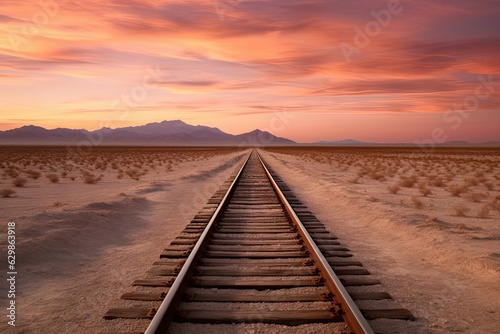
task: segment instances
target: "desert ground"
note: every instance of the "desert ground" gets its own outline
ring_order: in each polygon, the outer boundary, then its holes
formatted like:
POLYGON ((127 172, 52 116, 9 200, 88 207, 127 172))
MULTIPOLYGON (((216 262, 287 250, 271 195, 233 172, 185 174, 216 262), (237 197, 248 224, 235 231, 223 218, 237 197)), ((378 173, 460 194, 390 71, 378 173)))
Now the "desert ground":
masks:
MULTIPOLYGON (((112 321, 103 321, 102 316, 110 308, 120 306, 120 294, 129 291, 133 280, 143 277, 164 248, 173 240, 220 186, 241 163, 246 151, 229 148, 95 148, 81 152, 62 147, 58 148, 0 148, 0 189, 4 194, 0 201, 2 271, 6 272, 6 233, 8 221, 16 221, 17 284, 16 291, 17 318, 15 329, 2 320, 0 327, 1 333, 98 333, 145 329, 144 324, 133 320, 117 330, 112 321)), ((7 306, 6 280, 1 279, 1 309, 7 306)))
MULTIPOLYGON (((0 331, 7 333, 105 333, 143 330, 146 322, 134 320, 116 322, 103 320, 102 316, 109 308, 122 306, 118 296, 129 291, 132 280, 143 277, 164 247, 168 245, 238 166, 249 151, 232 148, 117 148, 97 147, 81 152, 65 148, 5 148, 0 148, 0 188, 1 254, 5 257, 7 221, 16 221, 17 283, 17 319, 15 330, 2 321, 0 331)), ((268 164, 275 169, 297 196, 383 284, 382 290, 389 292, 396 300, 395 305, 410 309, 417 318, 416 322, 372 321, 373 328, 380 333, 496 333, 500 324, 500 151, 491 149, 441 149, 428 153, 416 149, 306 148, 259 148, 268 164)), ((251 333, 266 332, 262 327, 254 326, 251 333)), ((2 292, 1 309, 8 304, 2 292)), ((1 280, 0 291, 6 291, 6 282, 1 280)))
POLYGON ((499 333, 500 327, 500 151, 496 149, 437 149, 430 153, 417 149, 375 148, 277 148, 265 150, 263 155, 267 163, 272 167, 303 202, 353 253, 383 284, 383 289, 391 294, 399 306, 410 309, 418 320, 406 325, 380 320, 370 322, 377 333, 499 333))

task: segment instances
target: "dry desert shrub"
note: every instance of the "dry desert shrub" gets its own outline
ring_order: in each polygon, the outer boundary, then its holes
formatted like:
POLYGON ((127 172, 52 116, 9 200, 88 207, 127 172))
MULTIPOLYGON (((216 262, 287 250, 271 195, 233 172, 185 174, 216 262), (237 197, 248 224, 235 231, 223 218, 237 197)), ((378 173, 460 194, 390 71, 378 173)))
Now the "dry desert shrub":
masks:
POLYGON ((350 180, 348 180, 349 183, 358 184, 359 184, 359 181, 360 177, 358 176, 350 180))
POLYGON ((419 178, 415 175, 413 175, 409 177, 401 177, 399 184, 399 186, 403 187, 412 188, 417 183, 418 179, 419 178))
POLYGON ((438 176, 433 174, 427 174, 426 179, 427 177, 427 179, 430 183, 435 180, 438 176))
POLYGON ((468 188, 464 185, 460 186, 460 185, 453 184, 448 187, 448 190, 452 196, 458 197, 462 194, 467 192, 468 190, 468 188))
POLYGON ((378 171, 374 171, 369 174, 369 177, 374 180, 384 181, 385 179, 385 174, 382 172, 378 171))
POLYGON ((13 180, 12 184, 17 187, 21 187, 25 185, 27 181, 27 179, 21 177, 17 177, 17 178, 13 180))
POLYGON ((475 174, 476 177, 483 177, 484 176, 484 172, 482 171, 477 171, 475 174))
POLYGON ((13 189, 4 189, 0 190, 0 197, 4 198, 8 198, 15 194, 15 191, 11 190, 13 189))
POLYGON ((467 178, 465 181, 466 184, 470 186, 477 186, 479 184, 479 180, 475 177, 471 178, 467 178))
POLYGON ((101 180, 103 176, 102 174, 98 177, 93 174, 89 173, 84 173, 82 176, 84 183, 89 184, 94 184, 101 180))
POLYGON ((435 179, 430 182, 431 185, 435 187, 444 187, 445 185, 445 184, 444 180, 440 177, 436 177, 435 179))
POLYGON ((26 170, 26 174, 31 178, 36 180, 37 179, 41 176, 41 173, 37 171, 32 170, 28 170, 27 172, 26 170))
POLYGON ((432 194, 432 193, 431 189, 426 186, 420 186, 419 189, 420 193, 425 197, 432 194))
POLYGON ((64 167, 64 171, 69 172, 73 171, 74 167, 75 166, 66 164, 64 167))
POLYGON ((130 170, 127 170, 125 173, 131 178, 135 180, 139 180, 141 174, 138 169, 134 169, 130 170))
POLYGON ((500 212, 500 195, 498 196, 489 204, 492 210, 494 210, 500 212))
POLYGON ((47 174, 46 176, 52 184, 53 183, 57 183, 59 180, 59 178, 57 174, 56 174, 50 173, 52 174, 47 174))
POLYGON ((478 213, 478 217, 483 218, 489 218, 490 216, 490 211, 492 210, 492 206, 491 203, 488 203, 481 208, 478 213))
POLYGON ((397 173, 397 168, 391 167, 392 168, 387 168, 385 172, 385 176, 390 178, 394 177, 397 173))
POLYGON ((454 213, 455 211, 456 216, 465 217, 468 212, 470 212, 471 208, 467 207, 465 203, 459 203, 454 206, 453 207, 454 213))
POLYGON ((416 209, 422 209, 424 206, 424 202, 418 198, 416 197, 412 197, 411 200, 416 209))
POLYGON ((19 174, 14 168, 15 167, 10 166, 9 167, 4 173, 4 175, 9 176, 11 178, 16 178, 20 175, 19 174))
POLYGON ((448 170, 445 172, 449 173, 445 176, 445 179, 449 182, 450 182, 455 178, 455 174, 448 170))
POLYGON ((490 191, 494 190, 494 184, 491 182, 488 181, 483 183, 486 188, 490 191))
POLYGON ((481 176, 477 178, 479 184, 480 183, 484 183, 488 181, 488 180, 485 176, 481 176))
POLYGON ((483 192, 476 192, 463 196, 471 202, 478 203, 487 198, 488 196, 489 195, 483 192))
POLYGON ((95 170, 96 169, 106 170, 107 169, 107 165, 106 163, 98 162, 94 165, 95 170))
POLYGON ((393 185, 388 186, 388 189, 391 194, 396 194, 402 189, 398 186, 400 185, 395 184, 393 185))
POLYGON ((369 171, 365 169, 360 169, 362 170, 358 171, 357 176, 362 177, 363 177, 369 173, 369 171))

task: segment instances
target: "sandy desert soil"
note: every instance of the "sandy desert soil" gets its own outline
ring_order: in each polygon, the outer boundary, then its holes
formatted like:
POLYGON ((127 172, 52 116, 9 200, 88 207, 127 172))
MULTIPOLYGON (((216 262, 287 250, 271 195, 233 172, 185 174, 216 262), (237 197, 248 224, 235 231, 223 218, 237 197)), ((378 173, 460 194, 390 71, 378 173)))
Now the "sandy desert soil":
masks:
POLYGON ((17 281, 16 294, 17 316, 15 328, 6 325, 6 280, 2 279, 0 286, 2 318, 0 333, 90 333, 143 330, 145 322, 135 321, 126 322, 117 329, 116 322, 102 320, 102 315, 110 308, 119 306, 119 295, 128 291, 133 280, 142 278, 161 252, 179 233, 241 162, 245 152, 234 149, 118 149, 96 148, 88 155, 68 156, 64 148, 54 149, 0 149, 0 190, 9 189, 16 191, 10 197, 0 198, 2 272, 6 272, 6 242, 5 233, 8 221, 16 221, 17 261, 17 281), (18 178, 27 180, 21 187, 12 185, 18 178), (55 174, 59 181, 52 183, 49 178, 50 174, 55 174))
POLYGON ((416 149, 329 149, 279 148, 264 151, 263 156, 294 192, 317 216, 353 253, 383 284, 383 289, 391 294, 397 301, 393 306, 409 308, 418 319, 414 322, 390 321, 377 320, 370 323, 378 333, 500 333, 500 152, 496 150, 462 150, 444 149, 428 154, 416 149))
MULTIPOLYGON (((103 150, 86 157, 62 155, 61 151, 0 150, 0 190, 9 189, 15 192, 0 198, 1 257, 5 256, 5 233, 7 221, 16 220, 18 277, 17 288, 18 316, 15 330, 1 322, 0 333, 107 333, 143 330, 148 322, 135 320, 115 322, 102 320, 102 316, 109 308, 123 306, 118 296, 130 290, 130 282, 144 275, 163 248, 178 234, 242 160, 243 151, 206 149, 200 150, 173 149, 162 151, 157 149, 103 150)), ((262 151, 267 160, 296 194, 340 239, 371 272, 383 282, 383 290, 388 291, 398 301, 392 306, 409 308, 418 318, 415 322, 375 321, 371 324, 379 333, 496 333, 500 323, 500 212, 498 208, 500 189, 500 157, 498 151, 440 151, 431 156, 412 151, 364 151, 298 148, 262 151)), ((228 333, 286 333, 281 327, 257 326, 227 326, 228 333)), ((179 325, 178 332, 210 332, 210 325, 191 326, 179 325)), ((3 310, 6 298, 2 293, 0 305, 3 310)), ((0 291, 6 291, 5 281, 1 281, 0 291)))

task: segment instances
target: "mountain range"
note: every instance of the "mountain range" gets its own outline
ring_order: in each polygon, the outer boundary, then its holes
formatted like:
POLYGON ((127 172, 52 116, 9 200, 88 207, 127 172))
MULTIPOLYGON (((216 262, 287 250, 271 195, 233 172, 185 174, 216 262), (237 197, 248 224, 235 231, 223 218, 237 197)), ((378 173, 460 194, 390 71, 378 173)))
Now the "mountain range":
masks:
MULTIPOLYGON (((92 131, 81 129, 58 128, 49 130, 39 126, 29 125, 14 129, 4 131, 0 131, 0 145, 94 145, 122 145, 127 146, 131 145, 176 146, 267 146, 297 145, 318 146, 397 146, 410 147, 416 145, 412 143, 406 143, 384 144, 358 141, 353 139, 347 139, 336 141, 323 141, 312 143, 297 143, 289 139, 275 136, 269 132, 257 129, 250 132, 237 135, 228 134, 217 128, 200 125, 191 125, 179 120, 173 120, 151 123, 140 126, 132 126, 113 129, 106 127, 92 131)), ((463 141, 444 142, 436 145, 438 147, 470 147, 474 146, 493 147, 500 147, 500 141, 474 144, 463 141)))
POLYGON ((226 133, 217 128, 199 125, 195 126, 186 123, 180 120, 172 120, 138 126, 125 127, 113 129, 105 127, 94 131, 88 131, 84 129, 76 129, 58 128, 50 130, 38 126, 30 125, 0 132, 0 145, 77 145, 83 143, 89 143, 93 145, 173 145, 220 145, 243 146, 286 145, 296 144, 294 141, 276 136, 266 131, 256 130, 238 135, 234 135, 226 133))

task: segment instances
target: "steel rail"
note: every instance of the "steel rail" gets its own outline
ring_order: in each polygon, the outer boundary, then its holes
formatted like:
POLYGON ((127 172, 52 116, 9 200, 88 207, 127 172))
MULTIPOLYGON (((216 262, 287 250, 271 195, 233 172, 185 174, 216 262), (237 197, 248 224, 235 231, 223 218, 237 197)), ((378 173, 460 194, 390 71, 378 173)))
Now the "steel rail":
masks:
POLYGON ((267 168, 259 153, 256 153, 272 185, 283 204, 287 212, 302 238, 305 245, 310 252, 310 256, 315 260, 315 264, 319 270, 319 274, 325 281, 324 283, 330 292, 334 294, 333 298, 335 303, 335 307, 338 313, 341 314, 350 329, 352 333, 361 334, 372 334, 374 332, 349 294, 327 261, 299 218, 267 168))
POLYGON ((180 303, 189 279, 192 275, 193 269, 203 250, 208 242, 209 236, 215 222, 219 219, 228 203, 238 181, 253 152, 253 150, 248 156, 239 171, 219 205, 193 248, 186 261, 170 288, 152 320, 144 334, 154 334, 165 333, 180 303))

